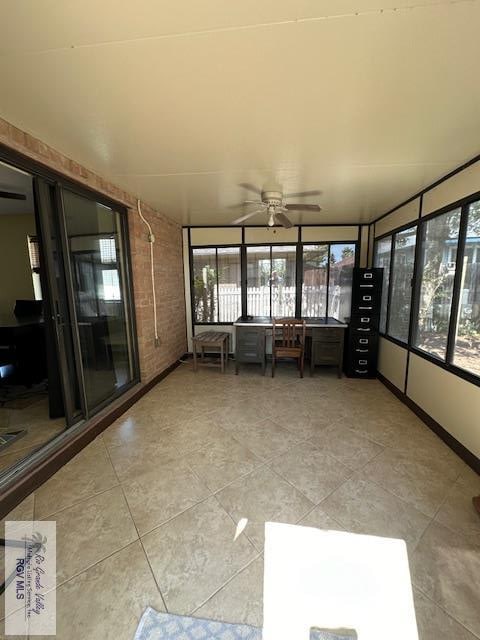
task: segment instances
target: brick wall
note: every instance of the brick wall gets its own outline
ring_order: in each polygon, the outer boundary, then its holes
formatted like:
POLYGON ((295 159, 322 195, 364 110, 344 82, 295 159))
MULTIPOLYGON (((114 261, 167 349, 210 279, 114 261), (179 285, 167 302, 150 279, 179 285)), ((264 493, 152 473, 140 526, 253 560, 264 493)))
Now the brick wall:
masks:
POLYGON ((147 382, 177 360, 187 350, 186 335, 181 226, 142 202, 142 212, 151 225, 155 236, 154 255, 156 282, 157 311, 160 343, 156 348, 154 338, 153 305, 151 292, 150 253, 146 227, 138 217, 135 197, 27 133, 0 119, 0 142, 56 171, 114 199, 128 207, 128 216, 133 274, 133 280, 141 375, 142 381, 147 382))

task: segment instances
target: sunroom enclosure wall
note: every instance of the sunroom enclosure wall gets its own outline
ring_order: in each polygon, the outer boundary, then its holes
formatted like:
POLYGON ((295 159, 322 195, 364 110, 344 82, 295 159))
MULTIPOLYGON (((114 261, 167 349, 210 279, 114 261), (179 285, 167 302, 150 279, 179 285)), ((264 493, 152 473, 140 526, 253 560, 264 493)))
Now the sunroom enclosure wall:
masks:
POLYGON ((394 238, 407 234, 411 238, 416 235, 415 271, 411 262, 412 256, 402 262, 402 268, 408 267, 413 278, 411 291, 404 285, 404 301, 413 305, 409 325, 409 335, 395 335, 386 325, 388 314, 392 312, 392 280, 395 276, 393 269, 384 277, 387 286, 390 279, 389 308, 384 310, 378 369, 381 375, 426 413, 475 457, 480 469, 480 330, 480 162, 478 160, 377 221, 371 225, 371 236, 375 238, 375 249, 371 256, 371 263, 389 268, 396 251, 387 252, 394 238), (460 251, 461 260, 457 260, 460 251))
POLYGON ((232 322, 244 312, 249 315, 258 315, 322 317, 329 315, 344 320, 349 317, 351 292, 350 285, 353 265, 367 266, 369 234, 368 225, 301 225, 288 229, 280 227, 270 228, 263 226, 237 227, 188 227, 183 230, 185 301, 189 352, 192 348, 191 336, 212 329, 231 333, 230 352, 235 350, 232 322))

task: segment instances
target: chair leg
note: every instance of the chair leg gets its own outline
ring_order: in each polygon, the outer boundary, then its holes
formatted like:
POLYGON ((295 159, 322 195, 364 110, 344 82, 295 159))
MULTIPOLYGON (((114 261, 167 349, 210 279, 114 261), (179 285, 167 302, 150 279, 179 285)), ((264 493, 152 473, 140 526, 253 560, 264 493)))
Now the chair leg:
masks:
POLYGON ((300 359, 300 377, 303 378, 304 376, 304 356, 303 353, 300 359))
POLYGON ((197 356, 196 345, 194 341, 193 346, 193 369, 195 373, 197 370, 197 356))
POLYGON ((275 373, 275 356, 272 350, 272 369, 271 374, 272 378, 274 377, 275 373))

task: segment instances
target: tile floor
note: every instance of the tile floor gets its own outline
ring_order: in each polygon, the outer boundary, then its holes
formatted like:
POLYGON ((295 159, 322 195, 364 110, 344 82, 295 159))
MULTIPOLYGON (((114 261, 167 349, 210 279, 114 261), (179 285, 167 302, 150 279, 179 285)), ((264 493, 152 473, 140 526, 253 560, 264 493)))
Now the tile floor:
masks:
POLYGON ((58 556, 57 625, 59 639, 131 639, 142 611, 148 604, 160 610, 262 625, 263 523, 267 520, 402 538, 407 542, 421 640, 480 639, 480 519, 473 510, 470 496, 480 492, 480 479, 378 381, 339 380, 328 371, 300 381, 292 368, 281 366, 275 379, 261 376, 255 367, 235 376, 231 370, 223 376, 215 369, 203 369, 194 375, 189 365, 182 365, 17 508, 8 519, 56 519, 58 556), (234 539, 239 518, 248 518, 247 527, 234 539))

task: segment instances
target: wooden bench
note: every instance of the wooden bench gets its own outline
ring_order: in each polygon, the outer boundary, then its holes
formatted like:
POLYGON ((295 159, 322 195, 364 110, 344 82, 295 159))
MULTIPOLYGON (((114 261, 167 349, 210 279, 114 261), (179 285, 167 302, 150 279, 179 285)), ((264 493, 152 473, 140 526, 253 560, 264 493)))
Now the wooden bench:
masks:
POLYGON ((193 347, 193 357, 194 371, 197 371, 197 348, 200 348, 201 356, 202 360, 204 360, 204 352, 205 348, 218 348, 220 352, 220 367, 223 374, 228 363, 228 354, 229 338, 230 334, 225 332, 207 331, 192 337, 193 347))

